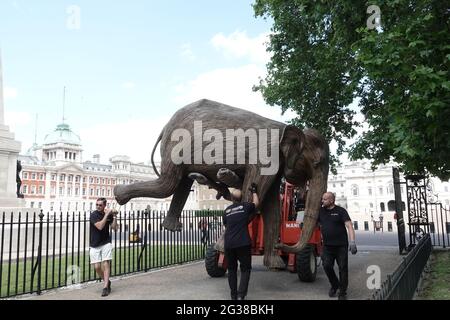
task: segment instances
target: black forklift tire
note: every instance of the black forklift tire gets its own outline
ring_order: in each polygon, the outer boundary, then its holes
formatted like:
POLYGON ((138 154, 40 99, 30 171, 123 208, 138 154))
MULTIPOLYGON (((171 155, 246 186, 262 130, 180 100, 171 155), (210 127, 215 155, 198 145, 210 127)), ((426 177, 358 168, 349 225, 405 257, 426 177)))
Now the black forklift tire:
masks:
POLYGON ((226 271, 227 270, 218 266, 218 260, 220 252, 215 249, 215 244, 211 244, 207 249, 205 257, 205 267, 207 272, 209 276, 214 277, 221 277, 225 275, 226 271))
POLYGON ((317 270, 317 262, 315 254, 315 249, 314 245, 309 244, 296 255, 297 273, 300 281, 305 282, 314 282, 316 278, 317 270))

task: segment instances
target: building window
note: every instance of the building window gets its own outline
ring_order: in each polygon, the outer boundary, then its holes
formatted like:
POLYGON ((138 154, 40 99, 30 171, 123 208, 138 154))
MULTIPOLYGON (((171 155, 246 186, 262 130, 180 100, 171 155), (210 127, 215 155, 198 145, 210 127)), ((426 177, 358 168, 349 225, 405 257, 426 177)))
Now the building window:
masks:
POLYGON ((336 188, 336 184, 334 182, 333 184, 333 188, 336 188))
POLYGON ((54 181, 56 181, 56 174, 52 174, 51 176, 51 180, 54 181))
POLYGON ((89 183, 93 183, 93 177, 89 177, 89 183))
POLYGON ((352 195, 354 196, 358 196, 359 190, 358 191, 358 186, 356 185, 352 185, 351 189, 352 191, 352 195))
POLYGON ((394 188, 392 184, 389 184, 388 187, 388 192, 389 194, 393 194, 394 192, 394 188))
POLYGON ((364 230, 367 231, 369 230, 369 225, 368 221, 364 221, 364 230))
POLYGON ((86 188, 82 188, 82 195, 85 196, 86 194, 86 188))
POLYGON ((41 209, 42 209, 42 202, 39 202, 38 204, 38 208, 41 209))
POLYGON ((44 175, 43 174, 39 174, 39 180, 44 180, 44 175))
POLYGON ((393 230, 392 222, 388 222, 388 232, 392 232, 393 230))
POLYGON ((96 183, 99 184, 100 183, 100 179, 98 178, 96 178, 96 183))
POLYGON ((380 208, 381 212, 385 212, 385 203, 383 202, 380 203, 380 208))
POLYGON ((69 188, 67 190, 67 195, 70 196, 72 195, 72 190, 73 189, 69 188))
POLYGON ((31 186, 31 193, 32 195, 36 194, 36 186, 32 185, 34 186, 31 186))
POLYGON ((395 202, 396 201, 392 200, 388 202, 388 211, 395 211, 395 202))
POLYGON ((50 205, 50 211, 54 211, 54 202, 51 202, 50 205))
POLYGON ((446 192, 446 194, 449 190, 448 186, 445 186, 444 188, 444 192, 446 192))
POLYGON ((97 187, 96 192, 96 196, 99 196, 100 192, 100 191, 97 187))
POLYGON ((340 186, 343 187, 344 187, 344 183, 341 183, 340 186))
POLYGON ((75 179, 76 184, 77 183, 80 182, 80 176, 76 176, 75 179))
POLYGON ((28 179, 28 172, 23 172, 23 179, 28 179))
POLYGON ((383 195, 383 188, 382 187, 378 187, 378 191, 379 195, 383 195))
POLYGON ((75 196, 78 196, 79 194, 79 188, 75 188, 75 196))
POLYGON ((371 196, 372 196, 372 189, 370 186, 368 189, 368 195, 371 196))
POLYGON ((24 194, 27 194, 28 192, 28 186, 27 185, 23 185, 22 189, 24 194))
POLYGON ((32 173, 31 176, 31 180, 36 180, 36 173, 32 173))
POLYGON ((68 182, 72 182, 73 181, 73 177, 74 176, 70 175, 68 177, 68 182))
POLYGON ((43 186, 39 186, 39 194, 44 194, 44 190, 43 186))
POLYGON ((31 202, 30 205, 31 208, 34 208, 34 202, 31 202))
POLYGON ((110 197, 111 195, 111 191, 109 188, 107 191, 107 196, 110 197))
MULTIPOLYGON (((94 189, 91 188, 90 191, 90 196, 93 196, 94 194, 94 189)), ((92 209, 91 208, 91 210, 92 210, 92 209)))
POLYGON ((102 189, 101 192, 101 196, 104 197, 105 195, 105 189, 102 189))
POLYGON ((90 211, 94 210, 93 209, 93 204, 91 201, 90 206, 90 211))
POLYGON ((370 203, 370 208, 373 208, 374 207, 373 203, 370 203))
POLYGON ((358 221, 354 221, 353 223, 354 227, 354 230, 358 230, 358 221))
POLYGON ((60 181, 65 181, 65 176, 66 175, 62 174, 60 176, 60 181))
POLYGON ((82 180, 83 183, 86 183, 86 177, 83 177, 82 180))
POLYGON ((51 188, 51 195, 55 195, 56 193, 56 188, 57 187, 53 186, 51 188))
POLYGON ((63 187, 59 187, 59 195, 64 195, 64 191, 63 187))

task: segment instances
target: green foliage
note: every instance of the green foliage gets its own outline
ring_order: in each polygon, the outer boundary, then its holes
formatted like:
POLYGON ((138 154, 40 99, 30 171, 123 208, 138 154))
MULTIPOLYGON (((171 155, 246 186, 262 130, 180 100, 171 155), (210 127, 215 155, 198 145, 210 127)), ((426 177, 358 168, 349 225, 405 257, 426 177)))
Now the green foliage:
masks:
POLYGON ((338 145, 337 154, 332 156, 333 165, 338 155, 348 150, 351 160, 370 158, 374 166, 393 160, 400 164, 404 171, 411 173, 427 172, 444 179, 450 179, 450 123, 449 66, 450 62, 449 25, 450 11, 445 1, 431 0, 362 1, 342 0, 331 1, 281 0, 256 0, 254 7, 256 16, 271 17, 274 21, 268 50, 274 55, 268 65, 268 75, 254 89, 261 91, 268 105, 280 105, 283 111, 290 109, 299 114, 291 123, 300 127, 313 127, 322 132, 329 142, 334 140, 338 145), (372 4, 379 5, 381 16, 381 27, 369 30, 366 23, 372 14, 366 10, 372 4), (346 149, 345 140, 356 136, 355 127, 364 123, 364 130, 350 149, 346 149), (357 123, 354 116, 357 109, 365 116, 363 123, 357 123))

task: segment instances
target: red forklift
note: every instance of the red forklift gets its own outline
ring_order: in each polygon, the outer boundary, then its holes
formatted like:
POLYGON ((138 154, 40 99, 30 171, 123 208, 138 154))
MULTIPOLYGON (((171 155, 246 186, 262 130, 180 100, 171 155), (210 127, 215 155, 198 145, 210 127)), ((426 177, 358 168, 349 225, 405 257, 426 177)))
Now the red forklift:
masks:
MULTIPOLYGON (((317 258, 321 256, 323 247, 321 233, 319 227, 316 227, 306 247, 298 253, 288 253, 278 249, 278 253, 286 264, 286 269, 293 273, 297 272, 300 281, 307 282, 312 282, 316 280, 317 266, 317 258)), ((302 231, 302 224, 303 217, 297 218, 294 201, 294 192, 295 186, 285 181, 283 190, 279 195, 282 196, 281 205, 280 242, 289 245, 293 245, 297 243, 300 238, 302 231)), ((205 265, 207 273, 212 277, 221 277, 226 273, 227 265, 224 253, 216 250, 214 243, 207 250, 205 260, 205 265)), ((249 224, 249 232, 252 242, 252 255, 264 255, 264 228, 262 215, 258 214, 249 224)))

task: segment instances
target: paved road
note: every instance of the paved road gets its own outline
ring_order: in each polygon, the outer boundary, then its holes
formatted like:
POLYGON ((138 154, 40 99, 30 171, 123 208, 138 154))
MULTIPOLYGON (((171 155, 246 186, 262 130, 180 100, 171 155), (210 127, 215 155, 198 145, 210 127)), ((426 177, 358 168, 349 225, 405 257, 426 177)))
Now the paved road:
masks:
MULTIPOLYGON (((123 300, 127 299, 140 300, 227 300, 229 296, 229 291, 226 277, 220 278, 210 278, 206 273, 203 262, 179 266, 168 269, 155 271, 137 275, 112 279, 113 294, 106 298, 100 297, 102 287, 100 283, 82 284, 80 289, 61 289, 46 293, 41 296, 26 296, 21 299, 52 300, 77 300, 82 299, 93 300, 100 299, 123 300)), ((322 267, 320 265, 315 283, 303 283, 298 280, 297 275, 284 271, 269 271, 262 264, 262 257, 253 257, 253 269, 249 289, 248 300, 310 300, 329 299, 327 293, 329 288, 329 284, 322 267)), ((396 247, 382 246, 368 246, 360 245, 358 254, 354 256, 349 255, 349 286, 348 295, 349 299, 368 299, 372 293, 366 286, 368 276, 367 267, 371 265, 376 265, 380 266, 382 280, 393 271, 401 260, 396 247)))

